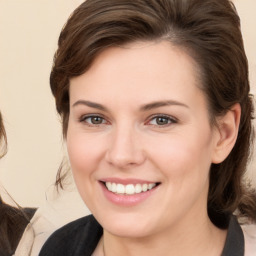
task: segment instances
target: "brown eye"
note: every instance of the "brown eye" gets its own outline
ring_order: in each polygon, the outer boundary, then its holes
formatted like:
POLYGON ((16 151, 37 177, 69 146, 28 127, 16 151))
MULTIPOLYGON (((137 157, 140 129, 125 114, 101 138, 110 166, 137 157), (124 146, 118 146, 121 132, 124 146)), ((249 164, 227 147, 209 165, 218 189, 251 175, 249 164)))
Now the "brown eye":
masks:
POLYGON ((99 125, 107 123, 107 122, 103 117, 99 116, 85 116, 81 118, 80 121, 83 122, 84 122, 90 125, 99 125))
POLYGON ((91 117, 88 119, 91 119, 91 123, 94 124, 102 124, 103 122, 103 118, 96 116, 95 117, 91 117))

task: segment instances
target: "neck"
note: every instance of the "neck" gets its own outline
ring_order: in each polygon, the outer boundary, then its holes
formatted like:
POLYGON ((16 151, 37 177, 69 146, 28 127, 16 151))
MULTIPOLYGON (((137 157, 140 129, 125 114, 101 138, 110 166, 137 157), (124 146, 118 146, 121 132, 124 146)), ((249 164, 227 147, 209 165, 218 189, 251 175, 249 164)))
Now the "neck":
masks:
POLYGON ((226 237, 226 231, 221 230, 214 226, 209 219, 207 215, 205 219, 199 217, 191 225, 191 222, 187 224, 179 223, 174 226, 167 228, 164 232, 153 234, 153 235, 141 238, 136 237, 132 238, 120 237, 113 235, 106 231, 105 231, 100 244, 102 253, 96 255, 113 256, 121 255, 126 256, 145 255, 149 256, 158 255, 160 256, 165 255, 175 255, 179 256, 192 255, 207 255, 211 256, 221 255, 224 245, 226 237))

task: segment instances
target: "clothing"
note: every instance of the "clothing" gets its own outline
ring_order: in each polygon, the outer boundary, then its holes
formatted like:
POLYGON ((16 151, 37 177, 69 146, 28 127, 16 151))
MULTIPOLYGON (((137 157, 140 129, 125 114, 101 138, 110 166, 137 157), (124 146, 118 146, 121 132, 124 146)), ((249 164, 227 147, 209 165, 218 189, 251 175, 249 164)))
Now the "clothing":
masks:
POLYGON ((23 232, 29 221, 35 213, 36 209, 32 208, 17 208, 9 205, 3 202, 0 196, 0 256, 10 256, 14 253, 17 246, 22 236, 23 232))
MULTIPOLYGON (((42 248, 39 256, 91 256, 95 249, 103 233, 103 229, 102 228, 92 215, 90 215, 79 219, 66 225, 52 234, 52 235, 46 242, 42 248)), ((226 242, 223 251, 222 256, 244 256, 244 238, 242 230, 235 217, 233 215, 230 220, 226 242)), ((247 256, 254 256, 252 254, 247 256)))
POLYGON ((245 255, 248 256, 256 256, 256 224, 246 224, 248 225, 243 225, 241 226, 244 234, 245 242, 245 255))
POLYGON ((75 187, 73 189, 69 183, 69 189, 57 191, 54 186, 49 187, 46 192, 46 196, 45 200, 41 204, 26 228, 15 252, 14 256, 38 256, 39 253, 42 247, 45 242, 53 232, 70 222, 87 215, 91 213, 89 211, 85 206, 75 187))

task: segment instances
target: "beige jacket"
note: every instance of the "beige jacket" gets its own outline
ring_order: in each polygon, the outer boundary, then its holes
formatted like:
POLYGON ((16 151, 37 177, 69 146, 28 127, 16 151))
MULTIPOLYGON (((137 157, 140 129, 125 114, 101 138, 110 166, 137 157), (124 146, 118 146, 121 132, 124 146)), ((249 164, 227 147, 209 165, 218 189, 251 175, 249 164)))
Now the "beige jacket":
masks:
POLYGON ((66 224, 74 220, 87 215, 90 214, 89 210, 85 206, 77 192, 78 191, 61 191, 61 195, 56 195, 56 192, 51 192, 51 196, 48 195, 44 205, 40 206, 31 220, 31 222, 26 228, 21 239, 14 255, 15 256, 38 256, 42 246, 48 238, 53 232, 61 227, 66 224))

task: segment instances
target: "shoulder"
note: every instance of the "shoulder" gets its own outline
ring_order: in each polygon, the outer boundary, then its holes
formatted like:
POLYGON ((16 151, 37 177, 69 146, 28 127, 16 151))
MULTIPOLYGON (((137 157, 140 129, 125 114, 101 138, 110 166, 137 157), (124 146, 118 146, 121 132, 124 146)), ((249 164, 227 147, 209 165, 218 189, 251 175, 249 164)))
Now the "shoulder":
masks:
POLYGON ((29 220, 31 220, 35 213, 37 209, 38 208, 33 208, 27 207, 22 209, 26 215, 26 218, 27 216, 29 220))
POLYGON ((246 225, 241 225, 243 231, 245 242, 245 256, 256 256, 256 224, 248 224, 246 225))
POLYGON ((71 255, 83 255, 84 252, 89 253, 85 255, 90 255, 94 251, 101 236, 103 231, 101 227, 92 215, 87 216, 74 221, 64 226, 53 233, 48 239, 45 243, 40 252, 39 256, 49 256, 53 255, 55 256, 62 255, 60 256, 71 255))
POLYGON ((32 208, 20 209, 7 204, 1 201, 0 204, 0 255, 9 255, 13 254, 26 227, 29 222, 30 219, 33 215, 35 211, 36 210, 32 208))
POLYGON ((222 255, 225 256, 225 255, 240 256, 256 256, 256 224, 239 224, 239 222, 244 222, 244 220, 238 219, 234 216, 232 216, 229 223, 228 231, 225 245, 224 250, 222 255))

